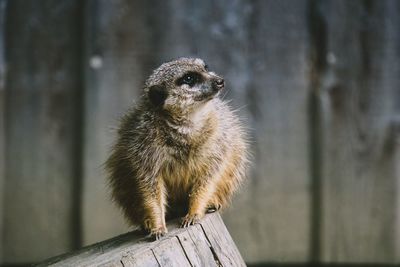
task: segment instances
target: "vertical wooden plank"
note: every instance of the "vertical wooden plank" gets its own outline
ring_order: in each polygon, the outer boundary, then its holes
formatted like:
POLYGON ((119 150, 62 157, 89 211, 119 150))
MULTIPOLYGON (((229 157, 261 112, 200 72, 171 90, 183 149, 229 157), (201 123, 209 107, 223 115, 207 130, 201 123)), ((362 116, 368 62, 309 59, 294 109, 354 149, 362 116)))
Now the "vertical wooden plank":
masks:
MULTIPOLYGON (((233 204, 232 212, 226 214, 226 224, 244 257, 249 262, 285 261, 300 262, 308 260, 309 255, 310 187, 308 162, 309 154, 307 121, 308 69, 308 54, 307 1, 260 1, 254 3, 252 15, 246 30, 248 41, 246 48, 248 60, 243 70, 235 64, 227 79, 233 90, 232 98, 239 100, 240 106, 245 105, 245 112, 252 134, 253 142, 252 151, 254 155, 252 172, 250 172, 250 182, 246 190, 240 194, 233 204), (234 70, 247 72, 246 83, 238 81, 234 70)), ((232 49, 230 57, 235 57, 238 52, 232 49)), ((224 65, 230 66, 229 62, 224 65)))
POLYGON ((151 47, 148 43, 149 27, 147 23, 146 11, 150 7, 142 1, 134 1, 120 0, 114 1, 98 0, 89 0, 86 5, 85 24, 85 53, 84 57, 85 71, 85 99, 83 175, 83 205, 82 209, 83 227, 83 240, 85 245, 108 238, 128 230, 121 213, 115 205, 111 202, 104 170, 102 165, 105 161, 112 143, 116 135, 115 129, 118 124, 118 119, 127 108, 131 106, 141 91, 145 77, 148 73, 142 72, 145 67, 147 58, 152 58, 151 47))
POLYGON ((76 207, 73 202, 77 197, 75 190, 77 181, 79 153, 78 140, 80 129, 78 116, 80 111, 80 62, 79 58, 80 40, 80 1, 13 1, 8 1, 6 28, 7 71, 6 84, 6 118, 5 125, 7 141, 5 145, 6 155, 4 226, 4 261, 8 263, 37 261, 69 250, 77 246, 77 233, 76 229, 77 215, 74 211, 76 207))
POLYGON ((395 262, 397 252, 395 245, 397 241, 395 215, 397 210, 396 203, 397 187, 395 151, 396 146, 390 131, 396 108, 399 104, 400 72, 400 25, 399 20, 400 2, 390 1, 316 1, 316 10, 322 18, 322 29, 320 39, 326 41, 325 53, 321 66, 320 92, 323 134, 322 139, 322 210, 321 257, 322 261, 355 262, 395 262))
POLYGON ((3 261, 3 246, 4 248, 3 239, 3 233, 4 211, 4 193, 5 171, 5 85, 5 73, 6 69, 4 40, 5 36, 5 30, 6 0, 1 0, 0 3, 0 265, 3 261))

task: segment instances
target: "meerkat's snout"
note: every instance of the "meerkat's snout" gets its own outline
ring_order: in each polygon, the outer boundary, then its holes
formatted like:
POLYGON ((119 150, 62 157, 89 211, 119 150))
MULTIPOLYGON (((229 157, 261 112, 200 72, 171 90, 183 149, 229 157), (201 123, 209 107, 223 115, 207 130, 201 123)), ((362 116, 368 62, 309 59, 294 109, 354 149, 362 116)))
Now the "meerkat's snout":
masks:
POLYGON ((193 100, 204 102, 212 99, 215 98, 224 87, 225 83, 223 78, 212 72, 208 72, 208 73, 201 77, 203 77, 203 81, 199 84, 196 95, 193 100))
POLYGON ((224 87, 224 79, 219 77, 218 78, 214 80, 212 85, 213 87, 213 89, 218 91, 223 89, 224 87))

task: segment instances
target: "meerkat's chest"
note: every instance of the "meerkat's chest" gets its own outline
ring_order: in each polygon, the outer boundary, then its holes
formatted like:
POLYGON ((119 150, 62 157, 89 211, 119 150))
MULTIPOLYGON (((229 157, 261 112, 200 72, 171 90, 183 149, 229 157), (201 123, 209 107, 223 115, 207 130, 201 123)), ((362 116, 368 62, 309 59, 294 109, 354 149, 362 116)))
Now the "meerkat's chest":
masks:
POLYGON ((191 137, 185 136, 184 138, 181 134, 172 133, 163 136, 169 138, 165 140, 164 150, 166 156, 162 173, 162 177, 168 187, 174 192, 180 192, 185 193, 189 192, 192 186, 198 179, 202 179, 206 175, 209 164, 209 160, 217 147, 216 140, 217 136, 216 132, 205 127, 203 129, 196 134, 191 135, 191 137))
POLYGON ((205 157, 204 151, 197 149, 199 150, 177 151, 173 151, 166 157, 164 166, 162 172, 162 178, 168 189, 169 193, 175 194, 178 198, 181 196, 187 196, 189 193, 194 183, 195 183, 200 179, 204 178, 205 173, 207 168, 207 163, 205 157))
POLYGON ((196 169, 195 162, 199 162, 198 155, 189 149, 179 151, 175 150, 168 150, 168 155, 165 159, 165 163, 163 168, 162 175, 167 185, 171 187, 180 187, 183 189, 188 188, 196 177, 195 176, 196 169))

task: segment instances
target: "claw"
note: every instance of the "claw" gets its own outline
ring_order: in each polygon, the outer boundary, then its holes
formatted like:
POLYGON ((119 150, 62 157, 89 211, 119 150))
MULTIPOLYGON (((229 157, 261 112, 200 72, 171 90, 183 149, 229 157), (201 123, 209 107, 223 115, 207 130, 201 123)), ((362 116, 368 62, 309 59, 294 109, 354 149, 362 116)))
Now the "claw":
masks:
POLYGON ((181 227, 184 228, 189 227, 187 226, 193 225, 200 222, 200 216, 197 214, 191 215, 187 214, 182 220, 181 227))
POLYGON ((154 228, 156 229, 151 229, 150 232, 149 237, 156 239, 154 240, 159 240, 168 233, 168 232, 167 228, 163 226, 164 227, 154 228))

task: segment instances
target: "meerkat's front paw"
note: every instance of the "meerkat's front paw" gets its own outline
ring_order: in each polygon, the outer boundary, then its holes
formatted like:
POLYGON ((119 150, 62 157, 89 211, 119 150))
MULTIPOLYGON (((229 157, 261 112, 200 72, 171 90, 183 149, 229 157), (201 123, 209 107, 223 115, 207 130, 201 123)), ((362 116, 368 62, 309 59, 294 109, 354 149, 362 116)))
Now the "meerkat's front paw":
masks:
POLYGON ((163 236, 168 233, 167 227, 164 225, 157 225, 149 219, 148 219, 144 221, 142 230, 143 229, 149 234, 148 236, 152 238, 155 238, 155 240, 158 240, 163 236))
POLYGON ((198 214, 187 214, 186 216, 182 218, 182 220, 181 227, 184 228, 189 227, 187 226, 193 225, 199 222, 202 216, 198 214))
POLYGON ((162 238, 161 237, 165 236, 168 232, 167 228, 164 226, 160 226, 162 227, 154 228, 149 230, 150 234, 148 235, 151 237, 156 239, 154 240, 158 240, 162 238))

